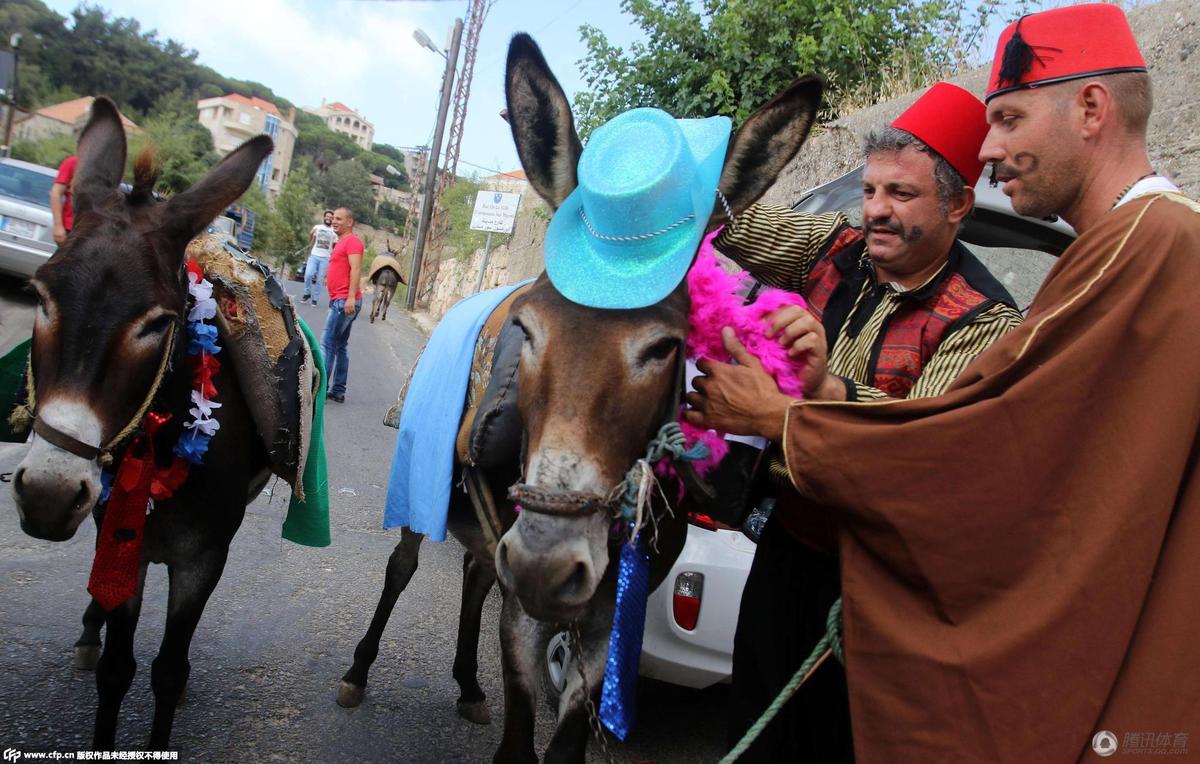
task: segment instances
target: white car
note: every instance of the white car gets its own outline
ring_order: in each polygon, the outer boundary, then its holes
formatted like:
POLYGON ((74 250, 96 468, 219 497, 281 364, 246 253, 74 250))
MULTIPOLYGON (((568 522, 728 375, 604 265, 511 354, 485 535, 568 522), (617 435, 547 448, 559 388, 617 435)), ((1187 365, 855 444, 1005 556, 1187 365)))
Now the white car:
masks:
POLYGON ((54 169, 10 158, 0 158, 0 272, 23 278, 29 278, 57 249, 53 239, 53 219, 49 204, 49 193, 57 173, 54 169))
MULTIPOLYGON (((681 686, 701 688, 729 680, 732 670, 732 654, 741 596, 753 558, 756 544, 774 503, 770 497, 759 500, 757 507, 722 507, 721 518, 691 513, 685 544, 667 578, 649 597, 640 674, 681 686), (739 528, 720 522, 746 516, 739 528)), ((1016 215, 1007 197, 989 182, 986 173, 976 186, 976 206, 958 233, 961 240, 980 247, 1034 250, 1055 257, 1075 239, 1073 228, 1057 218, 1041 220, 1016 215)), ((858 214, 862 198, 862 166, 834 180, 805 193, 793 208, 802 212, 817 213, 841 209, 858 214)), ((565 632, 550 640, 546 658, 546 671, 549 687, 560 692, 572 666, 565 632)))
MULTIPOLYGON (((644 676, 688 687, 703 688, 728 679, 731 675, 733 642, 741 596, 756 548, 756 537, 747 529, 733 528, 706 515, 692 514, 688 519, 687 537, 682 551, 664 582, 649 598, 640 672, 644 676)), ((765 514, 758 513, 754 519, 765 523, 765 514)))

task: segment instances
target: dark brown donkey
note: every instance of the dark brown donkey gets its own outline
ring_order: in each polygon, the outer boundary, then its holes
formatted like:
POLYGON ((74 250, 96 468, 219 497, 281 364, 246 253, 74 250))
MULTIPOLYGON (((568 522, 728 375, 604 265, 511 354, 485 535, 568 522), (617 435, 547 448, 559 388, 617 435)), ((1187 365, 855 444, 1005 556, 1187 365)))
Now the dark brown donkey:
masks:
MULTIPOLYGON (((14 474, 13 487, 22 530, 38 539, 69 540, 95 507, 101 492, 100 469, 94 451, 110 443, 115 465, 128 445, 112 442, 129 424, 139 422, 142 403, 153 398, 153 410, 174 415, 155 437, 156 453, 168 457, 187 417, 192 381, 183 333, 187 290, 183 262, 186 243, 246 190, 273 144, 264 135, 245 143, 192 188, 162 203, 151 194, 155 179, 150 162, 139 159, 133 190, 126 195, 117 189, 125 168, 126 142, 118 112, 110 100, 99 97, 79 142, 74 198, 76 226, 54 256, 37 271, 31 283, 39 297, 31 352, 37 420, 31 449, 14 474), (179 337, 157 392, 153 388, 173 330, 179 337)), ((215 378, 221 408, 213 414, 221 424, 202 465, 196 467, 172 499, 158 503, 146 521, 137 594, 106 614, 93 602, 85 616, 84 646, 99 642, 100 617, 108 630, 97 668, 98 705, 93 742, 94 749, 114 749, 119 708, 136 672, 133 645, 147 563, 166 563, 170 584, 165 636, 150 671, 156 707, 148 746, 155 750, 167 749, 174 715, 189 675, 188 647, 206 604, 223 571, 231 539, 241 524, 248 498, 257 494, 266 478, 267 460, 231 366, 225 364, 215 378)))
MULTIPOLYGON (((505 531, 492 556, 479 521, 461 491, 453 491, 449 530, 468 550, 454 675, 462 690, 459 712, 475 722, 489 719, 475 675, 480 606, 497 574, 504 594, 500 626, 505 694, 504 733, 496 761, 538 761, 533 747, 534 704, 548 637, 572 623, 581 635, 587 686, 594 696, 600 688, 615 597, 615 567, 607 564, 616 549, 610 512, 548 512, 556 504, 589 502, 598 509, 611 506, 607 499, 663 423, 674 418, 682 349, 687 329, 688 297, 682 286, 659 304, 636 310, 614 311, 585 308, 564 299, 544 276, 512 306, 511 320, 525 333, 519 368, 519 410, 524 430, 525 453, 517 442, 503 466, 486 474, 505 531), (517 516, 504 489, 523 475, 528 493, 517 516)), ((568 101, 535 43, 526 35, 516 35, 509 48, 506 83, 508 113, 520 159, 534 189, 556 209, 576 186, 576 167, 581 151, 568 101)), ((719 186, 735 212, 745 208, 765 191, 804 142, 822 95, 819 78, 807 77, 792 84, 748 119, 731 140, 719 186)), ((397 597, 415 572, 421 536, 405 530, 389 561, 384 591, 368 633, 358 645, 354 664, 343 679, 339 700, 345 706, 360 703, 382 631, 397 597)), ((557 707, 557 728, 545 756, 545 761, 584 761, 589 724, 583 680, 573 671, 557 707)), ((657 552, 652 555, 652 587, 661 581, 681 547, 684 529, 679 516, 660 524, 657 552)), ((712 224, 726 220, 725 210, 715 204, 712 224)))

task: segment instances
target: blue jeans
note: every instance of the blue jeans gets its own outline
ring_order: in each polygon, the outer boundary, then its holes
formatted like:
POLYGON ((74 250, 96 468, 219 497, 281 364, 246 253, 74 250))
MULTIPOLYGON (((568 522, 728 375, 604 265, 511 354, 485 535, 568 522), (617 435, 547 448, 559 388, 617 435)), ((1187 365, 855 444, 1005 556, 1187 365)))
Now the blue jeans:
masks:
POLYGON ((329 302, 330 310, 323 332, 322 345, 326 366, 327 378, 332 381, 328 392, 338 396, 344 396, 348 379, 349 365, 348 343, 353 322, 362 311, 362 299, 356 300, 356 312, 352 315, 346 315, 344 311, 346 299, 334 299, 329 302))
POLYGON ((324 282, 329 263, 329 257, 310 255, 307 261, 304 273, 304 299, 311 298, 315 301, 321 300, 321 286, 324 282))

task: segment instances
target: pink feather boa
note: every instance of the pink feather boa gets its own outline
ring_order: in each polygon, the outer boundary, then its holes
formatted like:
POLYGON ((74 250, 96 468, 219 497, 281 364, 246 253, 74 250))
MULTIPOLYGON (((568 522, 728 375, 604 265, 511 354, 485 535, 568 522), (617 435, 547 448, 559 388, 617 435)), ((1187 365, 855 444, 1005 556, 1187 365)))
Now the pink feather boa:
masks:
MULTIPOLYGON (((774 379, 783 393, 802 398, 801 372, 805 361, 789 358, 786 347, 766 337, 766 317, 777 309, 789 305, 807 306, 804 299, 798 294, 775 288, 761 288, 754 303, 746 305, 743 297, 752 282, 748 274, 727 272, 716 258, 712 242, 722 229, 717 229, 703 239, 696 259, 686 277, 691 302, 687 343, 688 358, 694 360, 706 358, 725 363, 732 361, 722 342, 721 331, 724 326, 732 327, 738 339, 774 379)), ((680 417, 680 425, 689 446, 700 440, 709 447, 709 457, 694 464, 697 472, 703 476, 720 462, 729 451, 722 433, 702 429, 688 423, 680 417)), ((669 474, 674 471, 667 467, 662 471, 669 474)))

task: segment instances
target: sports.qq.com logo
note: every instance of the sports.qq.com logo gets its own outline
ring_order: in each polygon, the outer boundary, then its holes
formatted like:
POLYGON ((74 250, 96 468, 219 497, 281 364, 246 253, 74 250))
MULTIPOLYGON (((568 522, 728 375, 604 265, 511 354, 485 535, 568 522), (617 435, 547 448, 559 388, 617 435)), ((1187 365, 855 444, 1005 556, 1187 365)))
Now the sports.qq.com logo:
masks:
POLYGON ((1117 737, 1111 732, 1107 730, 1100 730, 1093 737, 1091 743, 1094 752, 1102 757, 1108 757, 1113 755, 1118 750, 1118 744, 1117 737))

